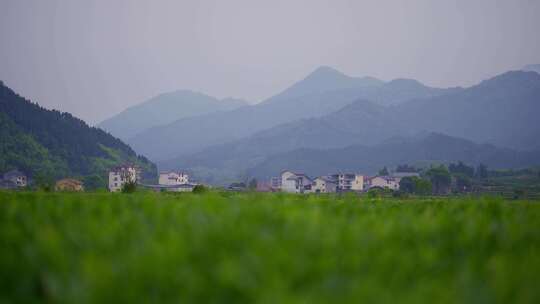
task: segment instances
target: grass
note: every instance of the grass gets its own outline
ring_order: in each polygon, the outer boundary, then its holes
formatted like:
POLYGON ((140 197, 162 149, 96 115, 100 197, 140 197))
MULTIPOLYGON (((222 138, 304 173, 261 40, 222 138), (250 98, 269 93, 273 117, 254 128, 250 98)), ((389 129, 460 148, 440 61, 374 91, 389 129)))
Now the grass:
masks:
POLYGON ((83 303, 87 302, 206 303, 453 303, 540 303, 540 206, 538 202, 515 201, 509 202, 493 198, 470 199, 462 198, 436 199, 372 199, 349 196, 338 197, 243 193, 208 193, 203 195, 150 193, 124 194, 90 193, 85 194, 0 192, 0 302, 50 302, 83 303))

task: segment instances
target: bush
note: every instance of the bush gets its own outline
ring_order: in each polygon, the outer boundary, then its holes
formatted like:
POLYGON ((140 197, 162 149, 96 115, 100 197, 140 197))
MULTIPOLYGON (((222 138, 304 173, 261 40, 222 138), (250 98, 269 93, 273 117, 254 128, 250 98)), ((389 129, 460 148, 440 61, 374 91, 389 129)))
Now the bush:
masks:
POLYGON ((393 197, 398 198, 406 198, 408 197, 408 193, 400 190, 397 190, 392 193, 392 195, 393 197))
POLYGON ((197 185, 194 187, 192 192, 195 193, 200 194, 204 193, 208 191, 207 187, 206 187, 203 185, 197 185))

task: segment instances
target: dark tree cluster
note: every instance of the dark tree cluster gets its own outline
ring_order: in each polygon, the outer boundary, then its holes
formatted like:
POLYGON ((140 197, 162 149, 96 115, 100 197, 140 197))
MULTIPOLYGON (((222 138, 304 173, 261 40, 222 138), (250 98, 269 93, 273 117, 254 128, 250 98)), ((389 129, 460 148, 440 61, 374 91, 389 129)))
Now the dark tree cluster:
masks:
POLYGON ((451 174, 461 174, 471 178, 474 177, 475 171, 474 167, 469 166, 465 165, 461 160, 457 164, 451 163, 448 168, 448 169, 451 174))
POLYGON ((410 194, 425 195, 430 195, 432 192, 432 185, 431 181, 414 176, 412 177, 405 177, 400 180, 400 191, 410 194))

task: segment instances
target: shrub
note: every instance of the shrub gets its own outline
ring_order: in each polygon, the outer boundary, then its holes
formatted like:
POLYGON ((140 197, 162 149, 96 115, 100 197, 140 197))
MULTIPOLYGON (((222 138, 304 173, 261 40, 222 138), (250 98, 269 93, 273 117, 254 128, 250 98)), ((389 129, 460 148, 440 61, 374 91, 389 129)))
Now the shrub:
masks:
POLYGON ((193 193, 201 194, 206 192, 208 191, 207 187, 206 187, 203 185, 196 185, 193 189, 193 193))

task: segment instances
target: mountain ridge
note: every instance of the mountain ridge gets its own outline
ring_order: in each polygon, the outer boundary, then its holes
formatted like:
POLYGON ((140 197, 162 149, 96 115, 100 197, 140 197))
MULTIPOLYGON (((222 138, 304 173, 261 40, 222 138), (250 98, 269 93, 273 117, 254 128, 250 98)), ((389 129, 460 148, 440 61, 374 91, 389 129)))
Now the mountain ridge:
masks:
POLYGON ((353 78, 331 68, 319 68, 299 82, 292 85, 282 92, 258 104, 229 111, 181 119, 172 123, 143 131, 127 141, 135 150, 156 161, 168 159, 200 151, 211 146, 237 140, 279 125, 303 119, 320 117, 338 110, 360 98, 371 100, 383 104, 398 104, 413 99, 421 99, 453 92, 460 89, 443 89, 431 88, 422 85, 406 92, 400 92, 395 83, 388 85, 377 80, 376 83, 364 83, 365 78, 353 78), (334 79, 323 86, 318 86, 319 80, 329 78, 334 79))
POLYGON ((140 132, 161 125, 167 124, 183 118, 202 115, 214 112, 227 111, 249 105, 246 101, 230 97, 222 99, 218 99, 203 93, 190 90, 177 90, 171 92, 160 94, 141 103, 130 107, 119 113, 99 123, 97 126, 122 139, 126 140, 134 136, 140 132))

